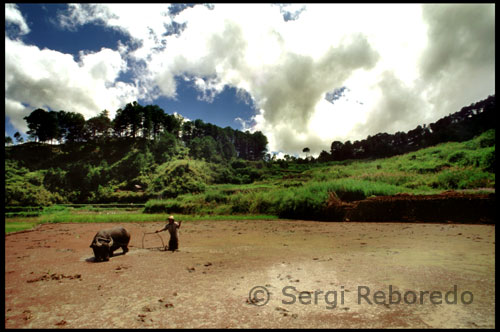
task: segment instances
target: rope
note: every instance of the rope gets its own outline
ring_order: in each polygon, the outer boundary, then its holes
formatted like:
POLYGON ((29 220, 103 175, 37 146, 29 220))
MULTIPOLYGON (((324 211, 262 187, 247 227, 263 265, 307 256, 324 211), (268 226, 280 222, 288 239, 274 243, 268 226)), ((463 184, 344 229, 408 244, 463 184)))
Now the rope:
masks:
POLYGON ((160 235, 161 234, 155 233, 157 232, 153 232, 149 233, 145 232, 143 233, 142 244, 142 249, 144 249, 144 240, 145 236, 150 234, 154 234, 159 235, 157 236, 161 239, 162 245, 163 250, 165 247, 163 239, 160 235))

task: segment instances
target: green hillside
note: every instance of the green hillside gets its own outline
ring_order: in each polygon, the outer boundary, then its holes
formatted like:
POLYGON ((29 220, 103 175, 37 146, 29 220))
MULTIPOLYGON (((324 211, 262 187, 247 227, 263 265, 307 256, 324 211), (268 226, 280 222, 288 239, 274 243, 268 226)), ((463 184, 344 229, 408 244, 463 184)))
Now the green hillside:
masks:
POLYGON ((74 158, 57 146, 27 145, 7 149, 5 180, 6 204, 6 232, 28 229, 41 223, 54 222, 134 222, 163 220, 164 214, 176 214, 184 220, 238 218, 272 219, 278 217, 285 218, 320 219, 331 193, 344 201, 360 200, 373 195, 392 195, 401 193, 420 194, 434 194, 449 190, 470 190, 476 192, 492 192, 495 187, 495 130, 491 129, 469 141, 445 143, 389 158, 325 162, 300 160, 286 160, 252 162, 237 159, 227 163, 215 163, 178 157, 159 165, 148 163, 136 148, 112 154, 102 151, 110 147, 100 146, 80 151, 81 162, 80 169, 85 170, 84 176, 75 176, 75 164, 66 170, 56 167, 60 162, 74 158), (68 205, 70 196, 76 198, 93 186, 97 186, 97 192, 91 192, 86 201, 68 205), (66 192, 71 184, 80 190, 66 192), (134 163, 140 167, 139 171, 130 169, 134 163), (129 189, 137 183, 141 188, 129 189), (30 161, 31 170, 25 166, 30 161))
POLYGON ((405 133, 380 133, 359 141, 332 142, 330 152, 322 151, 316 159, 286 155, 278 161, 267 152, 267 138, 259 131, 253 133, 218 127, 200 120, 188 121, 166 113, 155 105, 142 106, 136 102, 128 104, 111 121, 105 111, 97 117, 85 120, 82 115, 36 109, 27 119, 31 142, 14 145, 6 136, 5 159, 5 202, 7 214, 32 216, 76 204, 101 205, 132 204, 143 206, 146 213, 173 213, 207 215, 259 214, 291 218, 312 218, 323 210, 332 194, 343 201, 353 201, 372 196, 401 194, 433 194, 449 190, 494 191, 495 185, 495 99, 494 95, 429 124, 417 127, 405 133))
POLYGON ((259 180, 247 185, 215 184, 207 186, 204 193, 181 195, 173 199, 151 200, 146 203, 145 212, 216 214, 247 213, 254 214, 269 214, 284 217, 300 217, 311 216, 325 206, 330 192, 334 192, 343 201, 360 200, 373 195, 391 195, 403 193, 418 194, 434 194, 449 190, 460 190, 491 191, 495 186, 495 130, 489 130, 481 135, 471 140, 459 143, 455 142, 445 143, 394 157, 371 160, 351 160, 336 162, 301 164, 283 161, 266 163, 261 169, 256 169, 260 176, 259 180))
POLYGON ((202 160, 190 160, 180 146, 172 159, 158 165, 155 161, 154 152, 139 140, 122 147, 96 144, 75 145, 71 147, 31 143, 6 148, 5 201, 6 206, 46 206, 54 204, 87 203, 146 203, 146 211, 163 211, 219 213, 275 213, 287 208, 287 204, 310 204, 310 208, 323 203, 329 191, 335 191, 342 200, 362 199, 371 195, 387 195, 401 193, 423 194, 455 189, 495 188, 495 130, 491 129, 470 141, 445 143, 405 154, 382 159, 333 161, 327 162, 292 160, 247 161, 236 159, 223 163, 213 163, 202 160))
POLYGON ((334 192, 343 200, 361 199, 368 196, 401 193, 424 193, 453 189, 473 189, 494 186, 495 133, 494 129, 495 95, 470 105, 431 124, 419 126, 407 132, 380 133, 358 141, 332 142, 330 152, 322 151, 317 158, 308 157, 304 159, 285 154, 284 160, 277 160, 267 152, 267 138, 259 130, 253 133, 219 127, 201 120, 189 121, 175 115, 169 115, 156 105, 143 106, 135 102, 127 104, 124 109, 118 109, 114 119, 109 119, 107 111, 87 120, 79 113, 36 109, 27 118, 29 139, 27 143, 14 145, 11 137, 5 138, 5 203, 6 207, 23 206, 50 206, 56 204, 72 204, 147 203, 146 211, 170 210, 242 213, 250 212, 283 214, 279 211, 299 209, 312 210, 324 203, 329 192, 334 192))

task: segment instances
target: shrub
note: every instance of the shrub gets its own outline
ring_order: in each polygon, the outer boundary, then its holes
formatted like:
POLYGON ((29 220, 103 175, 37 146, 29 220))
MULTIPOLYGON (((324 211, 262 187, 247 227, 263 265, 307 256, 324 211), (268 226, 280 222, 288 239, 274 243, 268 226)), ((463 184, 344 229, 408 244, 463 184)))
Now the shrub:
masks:
POLYGON ((446 189, 457 189, 458 187, 458 183, 459 183, 461 179, 460 178, 461 175, 454 171, 450 170, 446 170, 442 172, 437 176, 437 181, 432 184, 433 187, 440 187, 446 189))
POLYGON ((481 148, 495 146, 495 129, 490 129, 479 136, 478 141, 479 139, 479 145, 481 148))
POLYGON ((485 170, 489 172, 494 172, 495 168, 495 146, 491 148, 485 149, 485 150, 482 155, 480 161, 480 166, 485 170))
POLYGON ((227 197, 223 192, 217 191, 213 191, 205 193, 204 199, 206 203, 212 202, 221 203, 225 203, 228 201, 227 197))
POLYGON ((413 180, 414 180, 415 176, 411 176, 406 173, 398 172, 378 172, 380 173, 362 175, 364 176, 360 177, 364 180, 368 180, 374 182, 386 183, 397 186, 401 186, 413 180))
POLYGON ((65 203, 65 199, 58 194, 49 192, 45 188, 27 183, 23 186, 14 185, 12 186, 5 186, 5 205, 32 205, 47 206, 58 203, 65 203))
POLYGON ((288 181, 283 184, 284 188, 295 187, 299 187, 303 185, 302 182, 294 181, 292 181, 288 182, 288 181))
POLYGON ((278 216, 281 218, 304 219, 322 219, 323 217, 326 206, 327 193, 320 194, 313 191, 315 190, 301 188, 296 190, 291 191, 281 192, 277 209, 278 216))
POLYGON ((145 201, 145 194, 142 192, 137 192, 125 190, 123 191, 118 191, 111 193, 108 197, 109 200, 110 198, 110 202, 125 203, 141 203, 145 201))
POLYGON ((470 160, 467 155, 464 151, 458 151, 454 153, 453 153, 448 157, 448 161, 451 163, 459 164, 460 165, 465 166, 470 164, 470 160))
POLYGON ((459 183, 459 189, 467 189, 482 188, 491 186, 493 181, 493 176, 489 173, 479 172, 470 171, 465 173, 463 178, 459 183))
POLYGON ((241 159, 236 159, 231 162, 231 167, 234 169, 245 168, 247 165, 245 161, 241 159))
POLYGON ((250 209, 250 203, 249 195, 241 194, 243 193, 237 193, 239 194, 232 195, 230 200, 231 208, 231 212, 234 213, 248 213, 250 209))
POLYGON ((332 191, 336 193, 339 198, 344 201, 349 201, 360 200, 373 195, 379 196, 382 195, 393 195, 404 191, 404 188, 394 185, 381 182, 375 182, 363 180, 358 180, 349 178, 347 179, 339 179, 321 185, 325 187, 324 191, 328 192, 332 191))
POLYGON ((437 177, 437 180, 431 184, 435 188, 437 187, 445 189, 471 189, 491 186, 494 181, 494 174, 491 174, 473 169, 452 169, 441 172, 437 177))
POLYGON ((53 191, 58 191, 67 188, 66 172, 59 168, 50 168, 46 173, 43 180, 43 184, 48 190, 53 191))
POLYGON ((435 173, 439 172, 445 168, 450 166, 450 164, 446 162, 442 162, 438 160, 430 160, 426 161, 422 161, 410 162, 403 164, 399 170, 402 171, 415 173, 422 174, 435 173))
POLYGON ((205 191, 206 184, 211 182, 213 171, 205 162, 184 160, 177 160, 172 162, 166 163, 160 166, 155 176, 151 182, 151 186, 147 191, 149 195, 160 194, 164 197, 172 198, 189 193, 200 193, 205 191))
POLYGON ((196 207, 193 203, 179 199, 168 199, 164 200, 149 200, 145 205, 143 213, 165 213, 170 214, 174 213, 187 214, 191 214, 196 212, 196 207))
POLYGON ((278 208, 277 209, 276 198, 274 192, 260 192, 255 194, 252 198, 250 209, 251 213, 274 214, 273 215, 277 214, 278 208))

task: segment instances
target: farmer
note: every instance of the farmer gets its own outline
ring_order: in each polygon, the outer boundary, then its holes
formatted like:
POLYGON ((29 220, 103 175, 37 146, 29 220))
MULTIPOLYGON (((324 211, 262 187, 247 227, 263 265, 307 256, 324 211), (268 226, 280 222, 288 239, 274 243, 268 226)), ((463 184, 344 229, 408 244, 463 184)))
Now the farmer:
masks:
POLYGON ((182 221, 179 221, 179 223, 175 222, 173 216, 169 216, 168 221, 168 222, 163 229, 157 230, 154 232, 156 233, 168 230, 170 234, 170 238, 168 246, 168 250, 170 251, 174 251, 178 250, 178 229, 180 228, 182 221))

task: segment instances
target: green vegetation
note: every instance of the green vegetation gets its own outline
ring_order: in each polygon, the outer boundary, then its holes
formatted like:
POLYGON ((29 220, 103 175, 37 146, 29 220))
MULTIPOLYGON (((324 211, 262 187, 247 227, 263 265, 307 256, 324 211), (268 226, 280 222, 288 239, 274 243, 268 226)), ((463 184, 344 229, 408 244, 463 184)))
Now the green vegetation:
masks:
POLYGON ((286 193, 274 192, 267 197, 255 197, 262 205, 247 204, 244 190, 229 200, 218 194, 216 184, 251 185, 264 184, 268 187, 282 187, 298 195, 315 195, 314 190, 298 187, 313 185, 317 181, 338 192, 342 200, 411 190, 424 191, 435 189, 464 189, 491 185, 495 158, 495 143, 494 130, 462 146, 464 142, 492 127, 495 107, 495 95, 464 108, 429 125, 393 134, 381 133, 353 143, 332 141, 330 153, 323 151, 316 159, 307 155, 311 150, 306 147, 302 150, 306 155, 305 159, 285 155, 283 160, 277 160, 266 153, 267 139, 261 132, 242 132, 229 127, 223 128, 199 120, 187 121, 176 115, 169 115, 156 105, 142 106, 136 102, 130 103, 123 109, 118 109, 112 121, 106 110, 96 117, 87 120, 79 113, 36 109, 26 118, 31 142, 10 146, 13 141, 6 138, 5 159, 6 173, 5 206, 49 206, 54 204, 143 203, 155 199, 165 199, 168 208, 177 211, 207 210, 211 213, 234 212, 252 210, 280 211, 274 196, 290 201, 286 193), (203 195, 208 192, 207 200, 218 206, 205 209, 205 200, 197 198, 183 198, 182 195, 203 195), (445 148, 436 144, 446 141, 455 141, 445 148), (377 166, 374 170, 369 160, 377 160, 377 166), (59 141, 59 145, 40 143, 59 141))
MULTIPOLYGON (((9 205, 6 210, 6 232, 30 228, 39 223, 82 222, 139 222, 162 221, 171 213, 184 220, 209 219, 289 218, 320 219, 327 202, 328 194, 333 191, 343 201, 360 200, 371 196, 392 195, 400 193, 421 194, 433 194, 448 190, 495 188, 495 130, 489 130, 471 140, 459 143, 451 142, 388 158, 369 160, 353 160, 306 164, 280 161, 261 163, 246 161, 235 161, 236 170, 246 169, 256 173, 256 180, 248 184, 221 183, 224 176, 238 174, 235 169, 204 161, 180 159, 165 163, 157 167, 155 172, 139 182, 154 194, 159 193, 167 198, 153 198, 142 204, 61 204, 18 207, 9 205), (25 222, 16 222, 21 216, 25 222)), ((47 191, 30 189, 39 186, 43 183, 44 170, 30 172, 23 168, 16 168, 14 160, 6 160, 6 173, 14 175, 7 178, 6 187, 11 186, 37 194, 29 197, 44 197, 54 199, 55 195, 47 191)), ((46 202, 41 198, 37 202, 46 202)))
MULTIPOLYGON (((95 208, 91 206, 82 206, 79 208, 69 208, 66 206, 53 206, 56 208, 42 211, 38 217, 6 217, 5 228, 6 234, 31 229, 41 224, 50 223, 118 223, 141 222, 165 222, 170 214, 145 214, 141 213, 142 209, 134 209, 128 212, 123 208, 95 208)), ((274 220, 279 218, 274 215, 204 215, 194 214, 190 215, 176 214, 176 219, 189 222, 195 222, 201 220, 274 220)))
POLYGON ((164 212, 217 214, 224 213, 266 213, 286 217, 304 218, 313 217, 315 212, 325 207, 329 192, 335 192, 340 199, 346 201, 360 200, 370 196, 391 195, 400 193, 423 194, 433 194, 448 190, 488 188, 494 188, 495 184, 494 164, 495 160, 494 130, 490 130, 472 140, 460 143, 453 142, 440 144, 436 146, 394 157, 364 161, 356 160, 311 164, 307 166, 275 163, 268 165, 268 172, 263 174, 261 180, 245 186, 209 186, 205 193, 180 195, 176 199, 150 200, 145 204, 145 212, 150 213, 164 212))
MULTIPOLYGON (((27 119, 30 136, 40 141, 14 145, 6 138, 5 157, 5 216, 10 229, 18 229, 41 222, 142 222, 160 220, 163 213, 190 216, 246 218, 250 215, 311 219, 322 219, 331 194, 344 201, 362 200, 368 197, 403 193, 416 194, 433 194, 448 190, 482 190, 495 188, 495 129, 491 129, 495 98, 491 96, 432 124, 403 133, 389 134, 383 133, 355 142, 332 142, 330 153, 323 151, 316 159, 309 155, 304 159, 286 155, 280 161, 266 153, 267 138, 260 132, 251 133, 216 126, 199 120, 191 122, 166 113, 155 105, 142 106, 136 103, 129 104, 110 121, 105 110, 98 116, 85 121, 84 117, 63 111, 49 112, 37 108, 27 119), (60 141, 59 146, 43 143, 48 141, 60 141), (26 220, 18 225, 19 219, 26 220)), ((311 151, 306 147, 302 151, 307 154, 311 151)))
POLYGON ((5 231, 6 235, 8 233, 26 230, 31 229, 40 223, 36 222, 18 222, 12 221, 10 222, 6 222, 5 227, 5 231))

